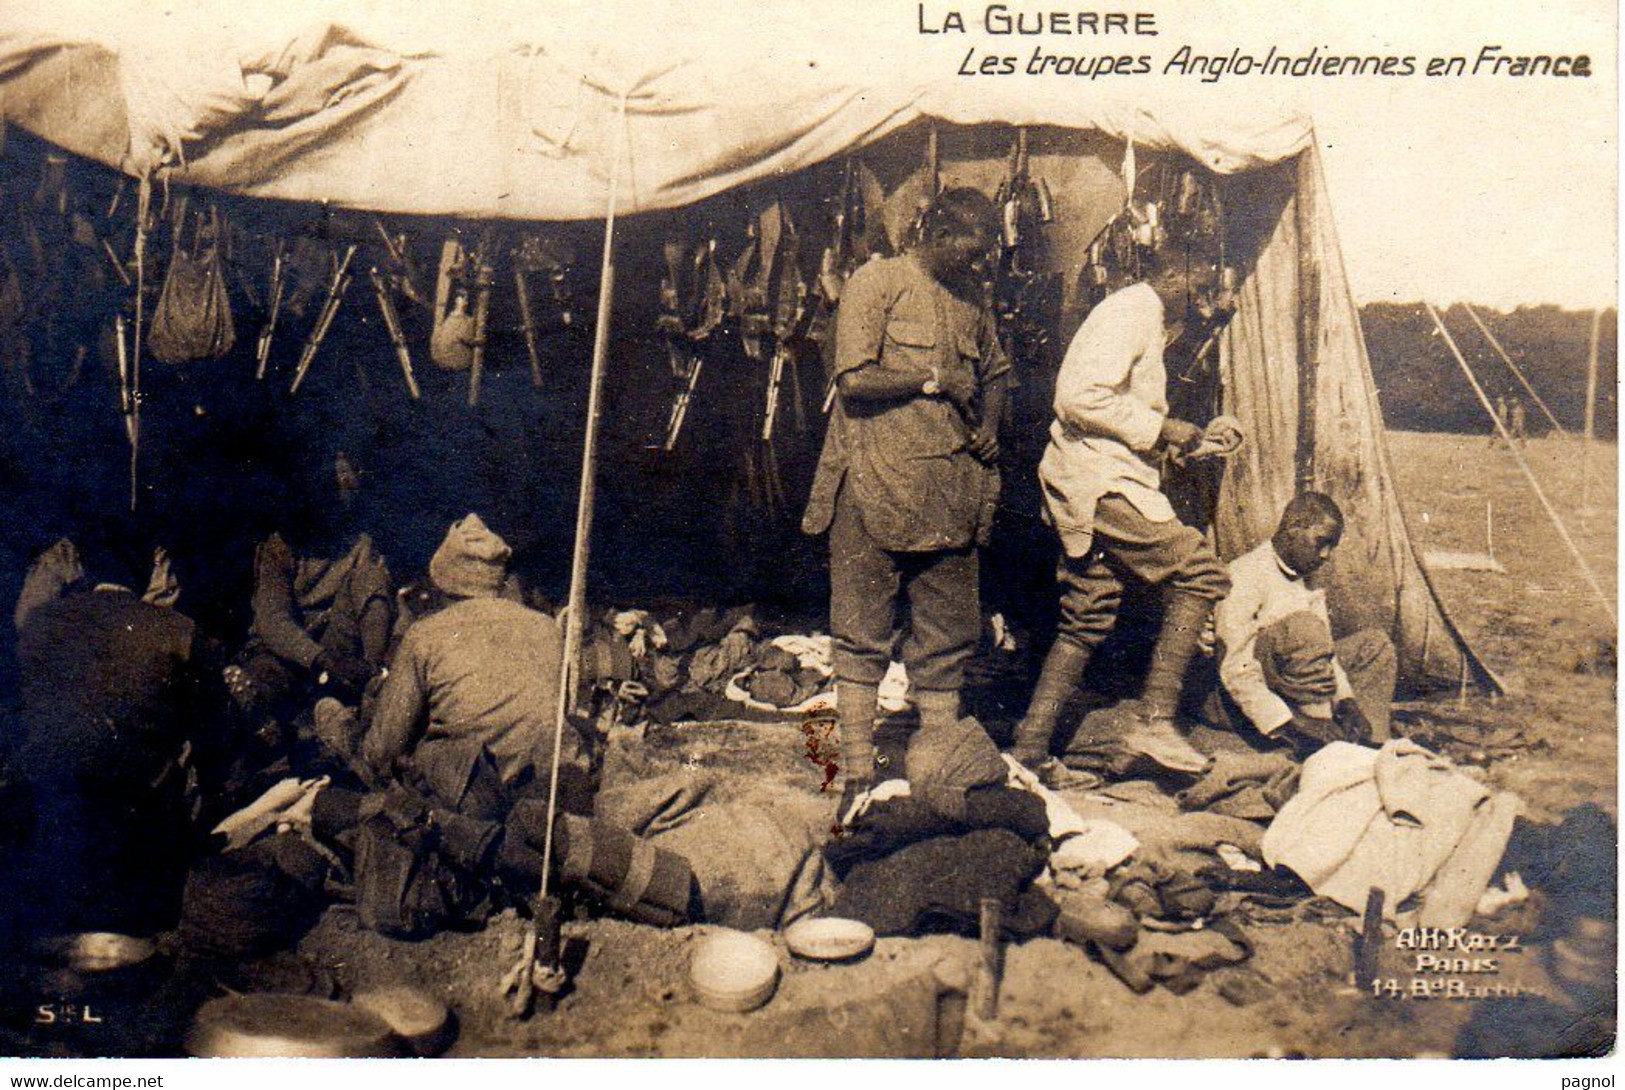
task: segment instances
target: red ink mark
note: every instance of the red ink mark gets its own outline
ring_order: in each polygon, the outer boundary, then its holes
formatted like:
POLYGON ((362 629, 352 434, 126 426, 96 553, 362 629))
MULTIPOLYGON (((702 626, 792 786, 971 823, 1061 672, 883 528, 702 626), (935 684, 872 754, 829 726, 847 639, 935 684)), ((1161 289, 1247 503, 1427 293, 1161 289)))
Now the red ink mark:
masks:
POLYGON ((833 736, 838 723, 835 719, 807 718, 800 723, 799 728, 804 736, 806 758, 823 770, 824 779, 819 791, 828 792, 839 773, 839 765, 835 758, 836 753, 833 736))

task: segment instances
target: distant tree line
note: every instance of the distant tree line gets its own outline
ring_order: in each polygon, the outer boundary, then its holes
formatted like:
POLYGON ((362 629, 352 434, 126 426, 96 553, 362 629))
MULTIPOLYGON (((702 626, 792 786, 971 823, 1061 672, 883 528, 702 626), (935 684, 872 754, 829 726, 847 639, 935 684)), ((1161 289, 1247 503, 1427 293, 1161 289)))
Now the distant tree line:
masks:
MULTIPOLYGON (((1372 303, 1360 309, 1365 337, 1387 427, 1403 430, 1486 434, 1491 422, 1422 304, 1372 303)), ((1505 313, 1482 307, 1473 308, 1565 430, 1579 434, 1584 424, 1591 312, 1566 310, 1548 305, 1517 308, 1505 313)), ((1492 402, 1499 396, 1524 399, 1530 435, 1550 433, 1552 425, 1460 304, 1440 314, 1492 402)), ((1598 436, 1614 438, 1618 428, 1616 311, 1604 311, 1600 335, 1596 427, 1598 436)))

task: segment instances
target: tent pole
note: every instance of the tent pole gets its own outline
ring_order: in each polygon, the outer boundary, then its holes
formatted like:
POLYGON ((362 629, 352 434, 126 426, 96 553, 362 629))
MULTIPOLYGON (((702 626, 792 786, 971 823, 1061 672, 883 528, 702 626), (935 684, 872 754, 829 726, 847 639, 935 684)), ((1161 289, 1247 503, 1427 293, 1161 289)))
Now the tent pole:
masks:
POLYGON ((137 220, 134 252, 136 267, 135 304, 132 357, 130 366, 131 380, 130 411, 126 421, 130 446, 129 467, 130 498, 128 507, 132 513, 137 510, 139 490, 139 463, 141 428, 141 405, 142 397, 141 372, 145 295, 147 231, 151 197, 151 176, 143 176, 138 184, 137 220))
POLYGON ((1463 307, 1485 337, 1506 364, 1546 417, 1557 435, 1565 438, 1568 434, 1558 421, 1545 402, 1535 390, 1522 371, 1494 336, 1472 306, 1464 303, 1463 307))
POLYGON ((1312 148, 1299 155, 1296 166, 1297 182, 1294 203, 1298 263, 1297 278, 1297 335, 1298 397, 1296 459, 1296 483, 1299 491, 1314 489, 1316 482, 1316 404, 1320 355, 1321 279, 1318 257, 1315 251, 1315 180, 1312 148))
MULTIPOLYGON (((530 933, 535 936, 538 919, 551 918, 554 906, 549 899, 562 743, 575 686, 576 664, 580 656, 586 606, 586 585, 596 493, 597 443, 602 414, 602 390, 607 361, 615 272, 613 253, 621 162, 625 154, 627 95, 620 100, 618 136, 611 166, 586 420, 569 592, 550 764, 546 831, 540 887, 530 933)), ((527 938, 527 957, 522 959, 512 1013, 523 1018, 532 998, 536 945, 527 938)), ((557 948, 544 952, 549 984, 562 985, 564 975, 557 948)), ((548 938, 557 938, 557 929, 551 928, 548 938)))
POLYGON ((1430 302, 1423 304, 1464 373, 1483 407, 1529 483, 1537 498, 1596 598, 1611 619, 1615 608, 1592 569, 1577 546, 1564 523, 1543 490, 1521 451, 1514 443, 1505 425, 1495 413, 1490 401, 1441 318, 1430 302))
POLYGON ((1584 447, 1582 463, 1582 494, 1581 505, 1582 511, 1589 507, 1589 499, 1592 457, 1595 438, 1595 412, 1598 382, 1598 363, 1601 313, 1600 308, 1595 308, 1593 314, 1589 347, 1587 395, 1584 423, 1584 447))

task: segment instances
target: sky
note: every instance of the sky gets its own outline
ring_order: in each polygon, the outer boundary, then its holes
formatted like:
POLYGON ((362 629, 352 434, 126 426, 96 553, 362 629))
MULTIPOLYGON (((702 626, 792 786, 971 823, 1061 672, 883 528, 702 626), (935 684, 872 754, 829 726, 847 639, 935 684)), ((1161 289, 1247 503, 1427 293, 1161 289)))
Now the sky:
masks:
MULTIPOLYGON (((1321 77, 1297 80, 1225 77, 1196 89, 1240 112, 1290 102, 1313 117, 1352 288, 1359 301, 1468 301, 1502 308, 1547 302, 1578 308, 1612 305, 1617 296, 1618 103, 1616 5, 1610 0, 1117 0, 1007 0, 1011 11, 1126 11, 1154 13, 1159 33, 1155 38, 1042 37, 1039 41, 1075 52, 1148 52, 1160 61, 1188 42, 1198 53, 1280 51, 1417 57, 1466 55, 1469 67, 1484 45, 1501 45, 1506 55, 1588 55, 1591 78, 1465 76, 1454 78, 1321 77)), ((920 0, 930 17, 957 7, 970 23, 974 42, 986 0, 920 0)), ((1190 92, 1190 81, 1162 75, 1160 62, 1147 84, 1173 80, 1190 92)), ((917 17, 917 0, 887 0, 917 17)))
POLYGON ((1483 45, 1502 44, 1508 53, 1590 54, 1595 75, 1591 79, 1505 78, 1357 80, 1357 93, 1323 82, 1306 98, 1323 151, 1334 211, 1354 292, 1360 301, 1475 301, 1502 308, 1525 303, 1556 303, 1573 307, 1609 306, 1617 300, 1618 109, 1616 5, 1598 0, 1532 3, 1477 0, 1472 4, 1359 0, 1318 16, 1325 42, 1354 53, 1369 47, 1406 53, 1469 54, 1469 64, 1483 45))

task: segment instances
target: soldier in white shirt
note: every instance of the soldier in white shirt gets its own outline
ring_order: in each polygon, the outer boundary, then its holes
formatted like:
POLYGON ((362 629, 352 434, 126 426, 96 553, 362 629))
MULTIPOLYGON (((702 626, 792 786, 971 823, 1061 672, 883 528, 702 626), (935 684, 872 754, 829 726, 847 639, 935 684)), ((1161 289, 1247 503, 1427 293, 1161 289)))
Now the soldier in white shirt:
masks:
POLYGON ((1388 634, 1371 628, 1334 641, 1324 591, 1310 588, 1305 580, 1325 564, 1341 539, 1344 519, 1334 500, 1319 492, 1303 492, 1288 503, 1274 537, 1229 564, 1232 590, 1214 614, 1225 709, 1230 720, 1244 719, 1264 735, 1285 738, 1304 754, 1332 741, 1384 743, 1389 737, 1389 718, 1397 671, 1396 653, 1388 634))
POLYGON ((1141 751, 1169 768, 1199 773, 1208 761, 1188 745, 1172 724, 1188 667, 1213 606, 1229 589, 1225 570, 1201 532, 1179 521, 1161 487, 1160 457, 1165 450, 1190 451, 1203 439, 1201 427, 1169 416, 1163 355, 1170 331, 1217 283, 1217 269, 1176 259, 1150 277, 1105 298, 1091 312, 1070 345, 1057 378, 1050 442, 1039 469, 1048 517, 1060 535, 1061 622, 1025 717, 1017 727, 1012 756, 1032 767, 1047 762, 1058 720, 1079 690, 1090 657, 1114 627, 1128 578, 1165 588, 1165 614, 1141 694, 1141 751))

